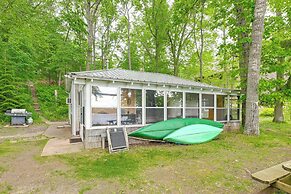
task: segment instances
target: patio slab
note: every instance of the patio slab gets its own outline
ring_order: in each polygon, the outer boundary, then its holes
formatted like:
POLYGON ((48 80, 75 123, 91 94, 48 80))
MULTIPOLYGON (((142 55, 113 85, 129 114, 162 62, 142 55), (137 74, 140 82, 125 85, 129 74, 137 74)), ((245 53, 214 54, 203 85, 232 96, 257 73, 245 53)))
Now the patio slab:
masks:
POLYGON ((57 127, 61 124, 59 123, 54 123, 56 124, 51 124, 45 132, 44 135, 50 138, 68 139, 71 137, 71 128, 69 127, 65 127, 59 128, 57 127))
POLYGON ((75 143, 71 143, 70 144, 69 139, 67 139, 53 138, 48 141, 43 150, 41 156, 47 156, 64 154, 71 153, 79 152, 83 150, 84 148, 84 147, 82 142, 75 143))

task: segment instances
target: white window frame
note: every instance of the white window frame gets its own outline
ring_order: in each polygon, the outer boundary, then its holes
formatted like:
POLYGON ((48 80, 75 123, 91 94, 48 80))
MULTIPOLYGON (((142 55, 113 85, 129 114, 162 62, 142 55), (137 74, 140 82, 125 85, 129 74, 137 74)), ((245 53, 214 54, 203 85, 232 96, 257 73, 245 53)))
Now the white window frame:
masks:
POLYGON ((112 127, 120 126, 120 102, 119 104, 120 100, 120 87, 109 86, 99 85, 100 86, 93 84, 95 85, 90 85, 90 100, 91 116, 91 127, 95 127, 97 128, 100 127, 100 128, 109 127, 111 126, 112 127), (92 88, 95 87, 107 87, 116 88, 117 92, 117 106, 115 107, 93 107, 92 104, 91 97, 92 99, 92 88), (116 113, 117 117, 116 120, 116 124, 114 125, 104 125, 96 126, 96 125, 94 126, 93 123, 93 108, 99 108, 102 109, 102 108, 107 109, 112 109, 116 108, 116 113))
POLYGON ((166 98, 165 101, 166 112, 165 116, 165 120, 168 120, 168 109, 181 109, 182 111, 182 113, 181 118, 185 118, 184 115, 184 92, 180 90, 176 91, 178 90, 169 90, 165 91, 166 96, 165 94, 165 97, 166 98), (168 94, 171 92, 177 92, 182 94, 182 105, 178 107, 176 106, 168 106, 168 94))
POLYGON ((188 118, 185 116, 187 116, 186 114, 186 110, 198 110, 198 117, 196 118, 200 118, 201 113, 200 112, 200 93, 194 92, 184 92, 185 94, 184 100, 185 98, 184 104, 184 108, 183 106, 184 110, 184 118, 188 118), (189 94, 197 94, 198 96, 198 106, 196 107, 194 107, 190 106, 192 107, 187 107, 186 104, 187 104, 187 100, 186 95, 189 94))
POLYGON ((204 109, 208 109, 209 112, 209 109, 213 109, 214 113, 214 117, 213 120, 216 121, 216 110, 215 103, 216 93, 206 92, 201 92, 201 114, 200 118, 203 119, 209 119, 207 118, 202 118, 202 110, 204 109), (203 95, 213 95, 213 106, 203 106, 202 102, 203 100, 203 95))
POLYGON ((143 111, 143 89, 139 88, 131 88, 123 87, 119 87, 120 89, 119 91, 120 97, 118 98, 119 102, 118 104, 120 104, 120 115, 119 120, 120 118, 120 122, 119 126, 130 126, 139 125, 143 125, 143 118, 144 120, 143 111), (123 89, 134 90, 140 90, 142 93, 142 106, 133 106, 131 107, 127 106, 123 106, 121 105, 122 95, 122 91, 123 89), (142 111, 142 117, 141 124, 134 124, 122 125, 121 121, 122 122, 121 108, 122 109, 128 109, 126 108, 130 108, 141 109, 142 111))
POLYGON ((216 116, 217 116, 217 111, 220 110, 225 110, 227 111, 226 115, 227 114, 226 120, 217 120, 217 117, 216 119, 216 121, 221 122, 228 122, 229 114, 228 110, 229 108, 228 109, 229 105, 229 98, 227 94, 216 94, 216 109, 215 113, 216 111, 216 116), (227 103, 225 107, 217 107, 217 96, 225 96, 227 101, 226 103, 227 103))
MULTIPOLYGON (((146 122, 147 118, 146 111, 148 109, 163 109, 164 114, 163 117, 164 115, 164 120, 167 120, 166 115, 167 114, 166 105, 167 101, 166 96, 167 98, 166 94, 166 90, 150 89, 145 89, 145 95, 144 93, 145 99, 145 122, 144 120, 145 125, 149 124, 153 124, 152 123, 148 123, 146 122), (147 101, 146 96, 146 92, 149 91, 156 91, 163 92, 163 96, 164 100, 163 102, 163 106, 159 107, 147 107, 146 104, 147 101)), ((158 120, 157 122, 159 122, 158 120)))

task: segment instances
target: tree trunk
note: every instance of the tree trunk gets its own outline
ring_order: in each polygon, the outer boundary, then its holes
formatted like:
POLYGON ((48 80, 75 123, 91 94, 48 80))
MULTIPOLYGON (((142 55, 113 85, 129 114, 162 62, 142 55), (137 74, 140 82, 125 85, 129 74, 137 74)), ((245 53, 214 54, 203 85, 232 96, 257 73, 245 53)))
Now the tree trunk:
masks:
MULTIPOLYGON (((274 111, 274 115, 273 122, 284 122, 283 107, 284 103, 279 99, 277 99, 275 103, 274 111)), ((284 80, 284 73, 277 71, 276 74, 276 79, 279 80, 284 80)), ((282 65, 283 61, 284 63, 284 58, 282 57, 280 57, 279 60, 279 65, 282 65)), ((280 12, 276 12, 276 16, 278 17, 282 17, 282 13, 280 12)), ((279 85, 276 87, 276 91, 278 92, 282 89, 279 85)))
POLYGON ((204 43, 203 28, 203 22, 204 12, 205 0, 202 0, 201 9, 200 27, 200 52, 199 56, 200 70, 200 82, 202 82, 203 76, 203 53, 204 43))
POLYGON ((127 21, 127 39, 128 55, 128 69, 130 70, 132 69, 131 58, 131 47, 130 42, 131 44, 130 35, 130 15, 129 13, 130 9, 129 10, 127 3, 126 5, 127 21))
MULTIPOLYGON (((275 105, 274 111, 274 115, 273 122, 284 122, 283 109, 283 104, 282 100, 278 99, 277 98, 275 105)), ((284 73, 280 72, 281 71, 277 71, 276 74, 276 79, 279 80, 284 81, 284 73)), ((284 63, 284 58, 281 57, 279 60, 279 65, 282 65, 283 61, 284 63)), ((283 90, 282 89, 279 84, 276 88, 276 91, 279 92, 281 91, 279 90, 283 90)))
MULTIPOLYGON (((249 57, 250 44, 246 41, 249 37, 249 34, 245 31, 244 31, 239 34, 238 35, 238 40, 237 40, 239 47, 240 51, 239 52, 239 66, 240 72, 239 70, 240 80, 241 94, 245 96, 246 96, 247 77, 249 57)), ((247 28, 246 19, 244 16, 244 9, 241 5, 237 5, 236 9, 237 13, 237 24, 238 28, 247 28)), ((245 122, 246 110, 246 100, 247 99, 243 98, 242 105, 242 124, 244 127, 245 122)))
POLYGON ((178 60, 175 58, 174 59, 174 76, 178 76, 179 66, 178 60))
POLYGON ((94 29, 94 22, 92 21, 91 8, 91 3, 90 1, 86 1, 85 4, 85 16, 87 23, 87 48, 86 65, 86 71, 89 71, 93 62, 93 58, 92 51, 93 47, 94 29))
POLYGON ((246 111, 245 133, 249 135, 259 135, 260 131, 259 130, 259 118, 258 95, 258 83, 259 83, 261 56, 262 42, 264 27, 264 17, 266 10, 266 0, 256 0, 254 15, 254 20, 252 26, 252 42, 250 50, 249 62, 248 67, 247 90, 246 111))
POLYGON ((275 106, 274 111, 274 115, 273 122, 284 122, 283 107, 283 102, 282 102, 279 100, 277 100, 275 106))
MULTIPOLYGON (((159 51, 160 49, 159 42, 157 41, 159 41, 156 37, 155 44, 155 72, 159 72, 158 67, 159 69, 159 59, 160 55, 159 57, 160 53, 159 51)), ((156 31, 156 36, 157 38, 157 34, 158 34, 156 31)))
POLYGON ((93 57, 92 61, 93 59, 92 63, 94 64, 96 71, 98 68, 98 67, 96 63, 96 40, 95 36, 96 32, 96 22, 94 22, 93 27, 94 25, 93 30, 93 37, 94 35, 92 46, 92 56, 93 54, 92 59, 93 57))
POLYGON ((86 66, 86 70, 89 71, 94 63, 95 63, 95 38, 96 20, 97 18, 96 17, 98 8, 100 4, 101 0, 96 0, 94 1, 90 0, 86 0, 84 3, 85 13, 85 17, 87 24, 87 47, 86 66))

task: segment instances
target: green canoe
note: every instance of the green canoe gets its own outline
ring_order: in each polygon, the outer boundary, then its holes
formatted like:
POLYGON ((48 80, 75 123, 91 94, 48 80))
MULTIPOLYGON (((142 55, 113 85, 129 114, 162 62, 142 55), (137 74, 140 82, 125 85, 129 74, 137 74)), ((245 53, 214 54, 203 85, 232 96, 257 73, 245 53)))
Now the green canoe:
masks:
POLYGON ((191 125, 187 126, 175 131, 164 138, 165 141, 181 144, 195 144, 207 142, 213 139, 220 134, 223 130, 223 129, 216 127, 208 125, 202 124, 193 124, 195 125, 191 125))
POLYGON ((194 124, 203 124, 212 126, 220 128, 223 128, 224 125, 221 123, 209 120, 194 118, 177 118, 179 119, 174 119, 158 122, 151 125, 146 126, 135 131, 129 134, 129 136, 131 136, 141 138, 157 140, 161 140, 171 133, 183 127, 194 124))

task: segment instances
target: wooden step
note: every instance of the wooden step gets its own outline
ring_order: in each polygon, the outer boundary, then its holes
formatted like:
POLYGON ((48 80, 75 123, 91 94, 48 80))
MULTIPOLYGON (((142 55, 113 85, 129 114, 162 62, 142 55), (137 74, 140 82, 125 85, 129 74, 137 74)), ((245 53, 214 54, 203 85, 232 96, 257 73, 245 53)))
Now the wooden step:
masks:
POLYGON ((70 143, 75 143, 82 142, 82 140, 80 136, 72 136, 70 139, 70 143))

